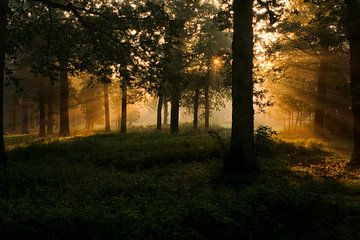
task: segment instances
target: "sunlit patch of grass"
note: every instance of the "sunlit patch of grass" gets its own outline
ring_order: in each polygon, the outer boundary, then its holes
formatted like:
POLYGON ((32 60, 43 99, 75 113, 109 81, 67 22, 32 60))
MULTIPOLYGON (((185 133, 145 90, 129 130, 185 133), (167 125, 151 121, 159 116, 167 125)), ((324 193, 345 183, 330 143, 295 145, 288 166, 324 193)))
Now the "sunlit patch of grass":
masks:
POLYGON ((346 184, 360 184, 360 170, 352 169, 348 168, 348 163, 351 157, 348 153, 342 151, 338 152, 332 148, 332 144, 325 143, 319 140, 318 141, 292 140, 294 141, 280 142, 280 146, 284 145, 277 150, 279 154, 287 152, 287 162, 293 171, 305 173, 315 178, 332 178, 346 184))

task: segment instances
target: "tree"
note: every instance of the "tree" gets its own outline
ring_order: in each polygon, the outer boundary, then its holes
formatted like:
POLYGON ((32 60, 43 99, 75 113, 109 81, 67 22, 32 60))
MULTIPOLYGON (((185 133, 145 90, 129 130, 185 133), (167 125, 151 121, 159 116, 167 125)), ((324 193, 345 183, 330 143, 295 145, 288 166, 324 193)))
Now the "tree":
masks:
POLYGON ((4 129, 3 114, 4 110, 3 108, 4 90, 4 86, 5 80, 4 82, 5 74, 5 62, 6 40, 6 36, 7 18, 8 0, 2 0, 4 1, 0 1, 0 114, 0 149, 0 164, 5 164, 6 162, 6 158, 4 140, 4 129))
POLYGON ((103 85, 104 89, 104 101, 105 119, 105 132, 110 132, 111 127, 110 126, 110 117, 109 100, 109 94, 108 83, 104 83, 103 85))
POLYGON ((352 158, 350 164, 357 167, 360 167, 360 30, 359 26, 360 22, 360 2, 357 0, 346 0, 347 12, 347 20, 346 22, 348 38, 350 46, 350 79, 352 102, 352 107, 353 119, 354 129, 353 127, 354 142, 352 158))
POLYGON ((253 69, 253 0, 234 0, 233 5, 234 18, 233 29, 233 43, 232 48, 233 52, 232 75, 232 106, 233 110, 232 117, 232 121, 231 140, 229 156, 225 159, 223 169, 224 174, 245 174, 253 172, 256 166, 253 145, 254 123, 253 94, 253 77, 252 73, 253 69))

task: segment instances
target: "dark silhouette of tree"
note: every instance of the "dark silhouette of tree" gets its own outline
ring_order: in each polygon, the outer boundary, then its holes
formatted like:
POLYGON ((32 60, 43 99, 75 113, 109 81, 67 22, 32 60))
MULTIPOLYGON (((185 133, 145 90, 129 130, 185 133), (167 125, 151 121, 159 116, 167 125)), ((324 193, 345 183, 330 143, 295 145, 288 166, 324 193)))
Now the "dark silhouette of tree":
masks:
POLYGON ((346 0, 347 12, 347 18, 346 22, 348 38, 350 46, 350 80, 352 101, 352 105, 353 121, 354 127, 353 129, 354 141, 352 158, 350 164, 353 166, 360 167, 360 26, 360 2, 357 0, 346 0))
POLYGON ((229 154, 224 163, 223 170, 224 174, 247 174, 254 171, 256 164, 253 146, 254 122, 253 95, 253 78, 252 74, 253 68, 253 0, 234 0, 233 5, 234 18, 233 31, 233 43, 232 47, 233 53, 232 76, 232 90, 233 108, 232 119, 231 142, 229 154))
POLYGON ((4 96, 4 85, 5 83, 4 79, 5 73, 5 64, 6 42, 6 36, 7 18, 8 0, 4 0, 0 2, 0 114, 1 112, 0 119, 0 164, 5 164, 6 162, 6 158, 4 142, 4 127, 3 116, 4 108, 3 110, 4 96))

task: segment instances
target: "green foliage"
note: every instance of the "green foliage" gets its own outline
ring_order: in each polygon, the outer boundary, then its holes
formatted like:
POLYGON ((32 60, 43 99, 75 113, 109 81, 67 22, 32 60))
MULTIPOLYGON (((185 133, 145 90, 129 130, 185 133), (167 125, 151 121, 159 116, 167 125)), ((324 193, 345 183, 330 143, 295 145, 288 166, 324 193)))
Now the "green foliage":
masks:
POLYGON ((273 156, 272 151, 272 150, 274 143, 274 137, 278 134, 273 130, 269 127, 260 125, 256 130, 255 132, 255 136, 254 140, 255 144, 255 152, 257 157, 263 157, 268 158, 273 156))

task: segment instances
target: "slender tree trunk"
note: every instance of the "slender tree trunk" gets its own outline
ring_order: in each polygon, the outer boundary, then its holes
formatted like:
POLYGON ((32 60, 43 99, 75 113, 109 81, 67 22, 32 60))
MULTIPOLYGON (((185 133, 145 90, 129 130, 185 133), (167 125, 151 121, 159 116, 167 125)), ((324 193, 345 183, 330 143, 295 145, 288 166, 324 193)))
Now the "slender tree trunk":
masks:
POLYGON ((196 84, 194 96, 194 109, 193 124, 193 128, 196 130, 198 127, 198 118, 199 104, 199 100, 200 90, 198 84, 196 84))
POLYGON ((288 129, 290 132, 291 128, 291 110, 289 110, 288 119, 288 129))
POLYGON ((89 109, 90 108, 86 107, 85 114, 85 130, 90 130, 90 122, 89 109))
POLYGON ((205 87, 204 91, 205 89, 205 129, 207 130, 209 129, 210 115, 210 100, 209 96, 210 74, 208 74, 208 78, 206 80, 205 87))
POLYGON ((295 125, 295 130, 297 130, 299 122, 300 112, 298 111, 296 112, 295 125))
POLYGON ((22 106, 21 104, 22 111, 21 128, 21 134, 29 134, 29 120, 28 105, 27 101, 22 96, 22 106))
POLYGON ((314 121, 314 132, 317 134, 322 134, 324 129, 325 106, 327 88, 326 83, 326 73, 327 69, 326 64, 326 60, 321 57, 320 70, 317 83, 317 88, 316 105, 314 121))
POLYGON ((121 123, 121 112, 119 109, 117 117, 117 128, 120 129, 121 123))
POLYGON ((108 84, 105 83, 104 86, 104 101, 105 117, 105 132, 110 132, 110 118, 109 103, 109 99, 108 84))
POLYGON ((67 63, 63 61, 62 62, 60 68, 60 120, 60 125, 59 136, 61 137, 65 137, 70 135, 69 114, 69 83, 67 69, 67 63))
POLYGON ((360 27, 359 29, 360 21, 360 2, 356 0, 347 0, 346 2, 348 11, 347 28, 350 46, 350 79, 352 102, 353 124, 354 125, 353 129, 354 141, 352 158, 350 163, 352 166, 360 168, 360 27))
POLYGON ((228 158, 225 159, 223 169, 224 174, 249 174, 257 169, 253 146, 254 122, 253 95, 253 78, 252 74, 253 68, 253 0, 234 0, 233 4, 234 18, 234 24, 233 43, 232 47, 233 51, 232 76, 232 105, 233 109, 232 118, 232 126, 230 150, 228 158))
POLYGON ((120 132, 122 133, 126 133, 127 129, 126 130, 127 118, 127 81, 125 76, 124 76, 121 82, 122 99, 121 114, 121 127, 120 132))
POLYGON ((179 131, 179 118, 180 98, 180 94, 178 89, 177 89, 172 93, 171 100, 171 110, 170 129, 170 133, 178 133, 179 131))
POLYGON ((283 131, 286 131, 286 119, 284 114, 283 117, 283 131))
POLYGON ((169 116, 168 109, 168 101, 166 97, 164 97, 164 114, 163 125, 166 126, 168 125, 168 114, 169 116))
POLYGON ((39 137, 45 137, 46 135, 46 122, 45 103, 44 88, 44 84, 45 83, 41 82, 38 90, 39 106, 39 137))
POLYGON ((49 89, 49 93, 47 96, 48 105, 47 118, 47 134, 49 135, 53 135, 54 133, 54 119, 53 115, 54 111, 54 99, 53 92, 54 94, 53 87, 54 86, 50 86, 49 89))
POLYGON ((157 114, 157 130, 161 131, 162 125, 162 110, 163 102, 163 98, 161 93, 159 93, 158 101, 157 114))
POLYGON ((0 165, 5 165, 6 163, 6 159, 4 137, 4 125, 3 121, 4 109, 4 86, 5 80, 4 82, 5 74, 5 68, 6 38, 6 34, 7 18, 8 0, 4 0, 0 1, 0 115, 0 165))

